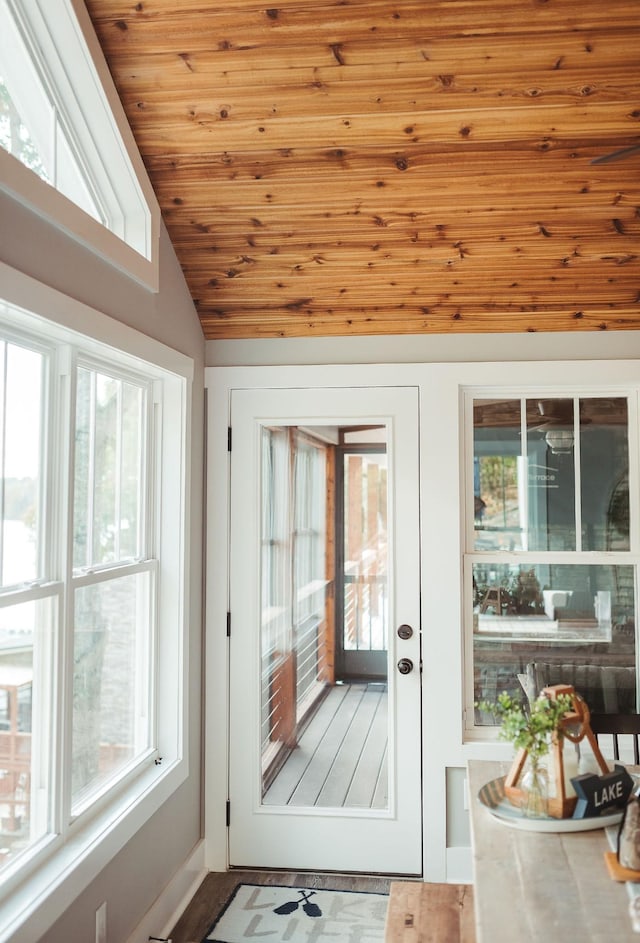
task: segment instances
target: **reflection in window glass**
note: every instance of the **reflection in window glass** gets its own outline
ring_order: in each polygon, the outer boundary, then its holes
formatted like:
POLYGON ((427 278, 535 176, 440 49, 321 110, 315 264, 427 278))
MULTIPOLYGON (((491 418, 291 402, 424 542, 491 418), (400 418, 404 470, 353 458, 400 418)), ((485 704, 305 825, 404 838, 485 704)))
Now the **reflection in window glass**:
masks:
MULTIPOLYGON (((519 700, 536 696, 546 684, 572 683, 594 712, 636 712, 634 567, 628 566, 573 564, 541 564, 473 563, 473 621, 474 699, 494 701, 499 693, 505 690, 519 700)), ((493 719, 476 712, 476 723, 492 723, 493 719)))
POLYGON ((628 415, 626 398, 475 400, 474 405, 474 550, 479 551, 505 550, 520 551, 629 550, 628 437, 628 415))
POLYGON ((520 497, 523 463, 521 451, 521 404, 519 400, 501 401, 478 401, 474 402, 474 494, 475 550, 525 550, 523 541, 526 536, 525 522, 522 518, 523 509, 520 497))
POLYGON ((527 428, 526 446, 527 461, 528 550, 576 550, 574 406, 572 399, 539 400, 526 400, 527 428))
MULTIPOLYGON (((635 623, 635 568, 623 557, 598 559, 595 554, 630 551, 629 428, 628 400, 624 397, 562 397, 545 398, 475 399, 473 413, 473 454, 474 534, 469 570, 473 603, 473 702, 492 701, 504 690, 518 700, 535 697, 546 684, 572 684, 594 712, 637 712, 635 623), (587 552, 595 556, 588 564, 572 555, 587 552), (517 558, 523 552, 529 553, 526 564, 517 558)), ((493 724, 496 719, 475 709, 475 724, 493 724)))
POLYGON ((623 398, 605 398, 580 401, 580 449, 582 549, 592 551, 626 551, 630 550, 628 469, 629 465, 628 438, 628 417, 627 400, 623 398))

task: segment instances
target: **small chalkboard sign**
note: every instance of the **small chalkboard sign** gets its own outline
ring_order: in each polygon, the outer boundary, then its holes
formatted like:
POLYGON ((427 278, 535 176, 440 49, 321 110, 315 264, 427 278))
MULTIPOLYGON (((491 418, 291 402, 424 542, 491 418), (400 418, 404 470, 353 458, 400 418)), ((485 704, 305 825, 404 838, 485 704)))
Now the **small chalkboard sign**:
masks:
POLYGON ((605 812, 611 812, 615 809, 624 809, 631 794, 634 784, 633 779, 623 766, 616 764, 613 772, 602 775, 587 773, 572 778, 571 782, 575 789, 578 799, 572 818, 585 818, 598 816, 605 812))

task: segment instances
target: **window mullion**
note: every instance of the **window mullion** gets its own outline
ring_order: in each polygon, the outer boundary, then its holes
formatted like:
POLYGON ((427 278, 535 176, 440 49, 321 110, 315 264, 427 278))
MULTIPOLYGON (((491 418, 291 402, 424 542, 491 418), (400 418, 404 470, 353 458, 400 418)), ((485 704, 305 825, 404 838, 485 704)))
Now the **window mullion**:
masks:
POLYGON ((574 479, 575 483, 574 490, 576 541, 576 552, 582 551, 582 501, 581 464, 580 458, 581 450, 580 401, 578 397, 573 398, 573 422, 574 444, 574 479))
MULTIPOLYGON (((8 350, 6 342, 2 342, 2 372, 0 384, 0 465, 1 472, 0 483, 0 519, 4 521, 5 497, 5 471, 6 449, 6 421, 7 395, 7 364, 8 350)), ((4 527, 0 528, 0 583, 4 568, 4 527)))
POLYGON ((116 426, 115 445, 114 478, 114 552, 116 561, 120 559, 121 543, 122 509, 121 503, 122 499, 122 472, 123 450, 123 391, 121 383, 117 389, 116 426))
POLYGON ((59 469, 60 480, 54 483, 59 499, 56 525, 58 529, 58 572, 64 584, 58 609, 58 622, 57 669, 54 685, 54 703, 56 707, 56 724, 55 741, 60 747, 54 750, 56 761, 53 773, 54 830, 65 839, 70 824, 73 688, 73 650, 74 596, 72 581, 74 538, 74 471, 76 427, 77 360, 71 348, 64 349, 64 363, 59 374, 60 388, 57 403, 56 425, 58 432, 55 443, 52 447, 52 464, 59 469))

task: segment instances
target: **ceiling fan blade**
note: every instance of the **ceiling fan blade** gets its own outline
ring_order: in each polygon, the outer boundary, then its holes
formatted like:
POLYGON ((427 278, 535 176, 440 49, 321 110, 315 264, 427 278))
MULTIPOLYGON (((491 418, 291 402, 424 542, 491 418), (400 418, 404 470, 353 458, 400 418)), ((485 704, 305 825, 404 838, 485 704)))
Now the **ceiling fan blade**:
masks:
POLYGON ((599 157, 595 158, 590 161, 591 164, 602 164, 622 159, 635 153, 640 152, 640 144, 629 146, 599 157))

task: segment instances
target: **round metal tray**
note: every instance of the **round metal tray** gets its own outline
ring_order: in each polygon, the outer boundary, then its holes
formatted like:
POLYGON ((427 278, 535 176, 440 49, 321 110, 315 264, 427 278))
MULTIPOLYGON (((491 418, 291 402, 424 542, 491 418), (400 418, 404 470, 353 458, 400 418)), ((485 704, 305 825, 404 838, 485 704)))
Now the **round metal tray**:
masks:
POLYGON ((553 817, 533 818, 524 817, 520 810, 513 806, 504 795, 504 776, 489 782, 482 787, 478 794, 478 799, 498 821, 510 827, 525 830, 540 832, 571 832, 586 831, 605 827, 617 824, 621 821, 623 812, 619 811, 595 817, 558 819, 553 817))

